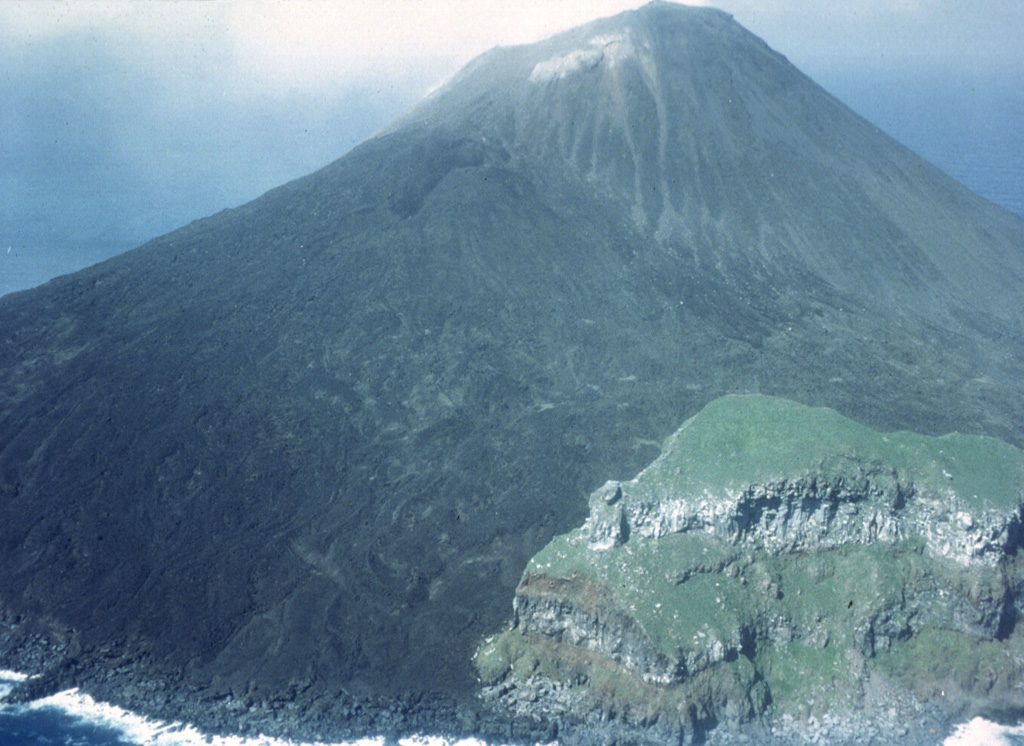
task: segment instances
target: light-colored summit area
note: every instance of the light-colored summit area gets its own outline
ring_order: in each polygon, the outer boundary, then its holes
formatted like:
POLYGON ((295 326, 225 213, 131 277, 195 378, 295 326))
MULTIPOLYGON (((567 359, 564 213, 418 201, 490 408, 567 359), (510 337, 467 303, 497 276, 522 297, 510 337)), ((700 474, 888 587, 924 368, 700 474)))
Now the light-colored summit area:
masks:
POLYGON ((657 722, 662 729, 689 734, 755 720, 846 714, 871 720, 883 717, 872 698, 885 690, 900 718, 910 718, 935 692, 965 711, 996 709, 1021 697, 1012 684, 1024 650, 1014 629, 1024 610, 1018 600, 1024 587, 1024 568, 1017 554, 1024 541, 1024 453, 1002 441, 974 436, 875 432, 831 411, 766 396, 728 396, 711 403, 669 438, 660 457, 630 482, 610 482, 592 495, 585 525, 552 541, 530 561, 516 594, 514 628, 486 641, 475 658, 490 694, 513 708, 538 695, 550 707, 593 708, 632 724, 657 722))
MULTIPOLYGON (((990 301, 1014 282, 1012 262, 975 253, 996 236, 1009 237, 1016 228, 998 217, 965 233, 953 216, 960 207, 979 199, 850 110, 723 11, 656 1, 639 9, 588 24, 535 44, 495 49, 477 59, 398 124, 474 131, 515 158, 561 168, 597 193, 627 202, 634 224, 666 249, 758 267, 765 273, 794 262, 845 292, 873 295, 872 303, 905 310, 908 294, 940 314, 968 299, 999 318, 1019 320, 1013 311, 990 301)), ((795 279, 776 272, 775 283, 785 286, 795 279)))
MULTIPOLYGON (((536 63, 529 77, 530 82, 541 84, 591 70, 602 64, 614 68, 627 59, 638 59, 644 52, 633 43, 631 36, 622 34, 596 35, 590 39, 585 47, 536 63)), ((647 56, 646 64, 653 65, 654 61, 647 56)))

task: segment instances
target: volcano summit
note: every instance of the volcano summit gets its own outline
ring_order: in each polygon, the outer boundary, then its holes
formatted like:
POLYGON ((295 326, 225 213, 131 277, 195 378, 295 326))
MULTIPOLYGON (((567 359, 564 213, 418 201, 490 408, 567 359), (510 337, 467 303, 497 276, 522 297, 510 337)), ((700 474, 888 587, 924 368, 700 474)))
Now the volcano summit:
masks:
MULTIPOLYGON (((332 164, 240 207, 194 223, 115 259, 0 300, 0 664, 39 670, 36 690, 74 684, 145 710, 208 717, 221 727, 238 727, 240 713, 264 730, 288 731, 279 715, 289 704, 294 733, 309 736, 429 727, 443 700, 462 732, 482 730, 472 658, 482 638, 507 626, 517 585, 531 556, 588 518, 586 495, 608 479, 627 480, 660 454, 660 443, 707 403, 729 393, 763 393, 830 409, 876 430, 979 433, 1024 446, 1024 221, 976 196, 854 114, 721 11, 658 2, 527 46, 496 49, 480 57, 405 117, 332 164)), ((515 723, 502 737, 542 738, 553 726, 515 723)))

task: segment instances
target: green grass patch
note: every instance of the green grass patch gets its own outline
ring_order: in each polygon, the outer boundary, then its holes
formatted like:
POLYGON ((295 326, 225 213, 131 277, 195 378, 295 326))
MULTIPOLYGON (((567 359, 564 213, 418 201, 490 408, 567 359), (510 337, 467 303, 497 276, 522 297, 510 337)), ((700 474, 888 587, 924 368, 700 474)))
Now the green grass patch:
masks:
POLYGON ((1024 490, 1024 452, 995 438, 953 433, 939 438, 902 431, 882 434, 828 409, 807 406, 783 399, 759 395, 730 395, 711 402, 666 441, 663 454, 641 474, 631 492, 651 497, 670 495, 721 495, 728 491, 800 475, 815 469, 825 460, 838 455, 885 464, 916 485, 919 490, 942 496, 954 496, 963 501, 964 507, 1010 509, 1019 504, 1024 490))
POLYGON ((876 663, 882 671, 906 686, 927 695, 952 683, 967 691, 986 684, 1020 666, 1014 659, 1013 652, 1008 646, 998 641, 980 639, 960 632, 936 628, 925 628, 908 641, 877 657, 876 663))
POLYGON ((788 712, 797 715, 805 715, 812 711, 838 711, 850 706, 861 692, 855 664, 851 662, 849 649, 845 646, 833 645, 821 648, 797 642, 768 647, 756 657, 756 667, 760 670, 769 689, 774 707, 779 713, 788 712))
POLYGON ((740 626, 751 616, 757 613, 739 579, 720 572, 706 572, 707 568, 720 566, 734 558, 734 550, 702 534, 672 534, 656 539, 634 537, 618 548, 594 552, 582 541, 574 545, 570 537, 558 537, 531 560, 527 572, 561 578, 584 577, 605 587, 618 607, 638 622, 658 651, 674 660, 686 649, 705 646, 714 638, 726 643, 738 639, 740 626))
MULTIPOLYGON (((528 647, 522 635, 518 631, 512 630, 488 637, 478 648, 473 658, 473 663, 483 684, 489 686, 501 680, 512 670, 513 664, 519 660, 528 647)), ((519 665, 519 671, 523 671, 523 666, 519 665)))
POLYGON ((804 556, 782 555, 765 561, 779 579, 781 594, 779 602, 782 613, 802 629, 809 630, 826 623, 835 639, 845 635, 856 625, 884 610, 899 607, 910 584, 925 574, 926 566, 934 564, 908 544, 889 545, 880 543, 873 545, 854 545, 804 556))

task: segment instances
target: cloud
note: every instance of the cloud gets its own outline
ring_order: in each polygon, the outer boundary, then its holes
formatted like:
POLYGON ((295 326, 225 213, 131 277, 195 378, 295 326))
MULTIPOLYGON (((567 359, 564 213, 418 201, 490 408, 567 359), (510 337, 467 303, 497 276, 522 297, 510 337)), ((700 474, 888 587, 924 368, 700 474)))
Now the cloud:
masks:
POLYGON ((276 59, 313 50, 321 51, 346 66, 361 61, 386 59, 399 51, 402 55, 421 56, 476 54, 495 44, 522 43, 537 40, 574 25, 640 5, 643 0, 594 0, 586 5, 552 0, 517 4, 492 0, 432 0, 425 2, 406 0, 377 0, 373 2, 327 2, 316 0, 298 3, 287 0, 266 0, 262 2, 237 2, 224 4, 232 33, 239 37, 250 37, 255 54, 268 53, 276 59))
POLYGON ((244 95, 270 95, 342 85, 348 81, 399 76, 420 65, 454 68, 494 45, 532 42, 591 19, 641 5, 643 0, 593 0, 586 4, 557 0, 536 0, 524 4, 483 0, 221 0, 214 2, 163 2, 48 0, 25 2, 0 0, 0 25, 6 42, 17 46, 49 46, 69 37, 102 40, 135 66, 178 70, 179 74, 232 82, 233 87, 245 86, 244 95))
POLYGON ((904 64, 916 65, 1020 68, 1023 62, 1019 40, 1024 37, 1024 4, 1017 0, 986 0, 985 4, 970 0, 839 0, 823 3, 818 0, 721 0, 718 5, 733 14, 742 23, 801 66, 817 70, 835 69, 850 65, 871 63, 892 67, 904 64))
MULTIPOLYGON (((217 95, 227 99, 285 96, 372 82, 401 86, 427 69, 436 78, 445 77, 476 55, 493 46, 531 42, 592 19, 642 5, 643 0, 532 0, 522 3, 494 0, 220 0, 213 2, 163 2, 48 0, 0 0, 0 29, 7 45, 15 47, 54 45, 62 38, 91 38, 116 51, 125 64, 171 86, 171 70, 181 84, 170 96, 217 95)), ((1015 0, 832 0, 700 0, 691 4, 716 4, 795 61, 818 67, 847 64, 852 60, 875 60, 898 64, 901 59, 936 61, 956 59, 972 64, 1021 64, 1019 39, 1024 37, 1024 3, 1015 0)))

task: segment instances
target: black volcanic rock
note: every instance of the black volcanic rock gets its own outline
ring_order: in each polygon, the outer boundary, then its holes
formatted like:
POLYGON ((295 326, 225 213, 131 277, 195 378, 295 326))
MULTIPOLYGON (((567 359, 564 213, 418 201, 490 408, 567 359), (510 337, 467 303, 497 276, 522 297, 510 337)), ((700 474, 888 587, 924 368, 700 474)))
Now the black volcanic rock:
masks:
POLYGON ((872 427, 986 433, 1024 446, 1024 221, 976 196, 860 119, 720 11, 656 3, 531 45, 486 53, 391 128, 320 171, 86 270, 0 300, 0 603, 8 617, 69 631, 81 650, 143 651, 154 675, 181 670, 194 685, 276 693, 303 681, 314 691, 468 693, 476 686, 470 658, 482 635, 501 628, 526 561, 543 546, 586 518, 586 495, 609 477, 627 478, 658 454, 658 443, 709 400, 730 392, 765 392, 835 409, 872 427))

